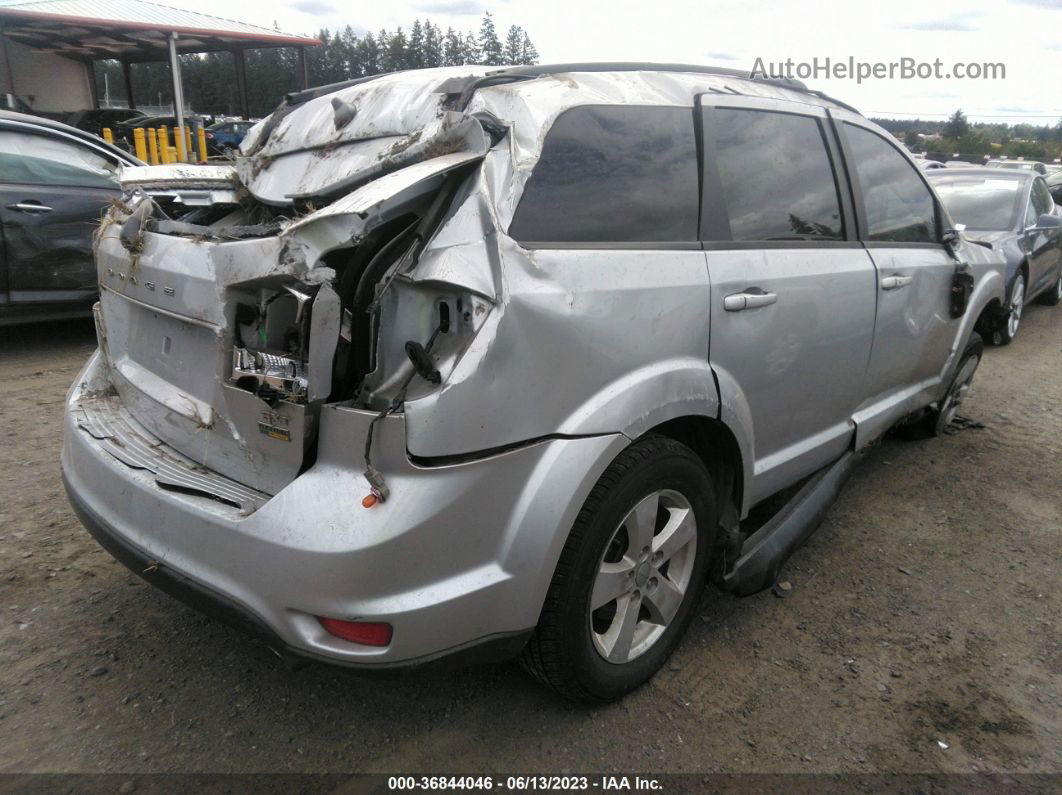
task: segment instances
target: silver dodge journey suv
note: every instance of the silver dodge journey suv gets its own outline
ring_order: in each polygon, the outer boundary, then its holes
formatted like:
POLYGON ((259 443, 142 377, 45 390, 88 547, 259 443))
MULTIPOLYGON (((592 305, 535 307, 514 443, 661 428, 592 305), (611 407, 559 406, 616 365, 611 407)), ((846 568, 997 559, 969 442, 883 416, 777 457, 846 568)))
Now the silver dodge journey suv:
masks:
POLYGON ((162 589, 256 632, 285 658, 321 660, 367 670, 412 666, 444 656, 518 657, 536 677, 570 698, 613 700, 651 677, 678 643, 708 582, 743 596, 770 587, 787 557, 815 528, 859 452, 894 425, 937 433, 953 418, 981 357, 977 325, 1003 312, 1000 269, 956 230, 917 166, 891 136, 847 106, 792 81, 755 80, 725 69, 649 64, 575 64, 552 67, 452 67, 378 76, 293 94, 250 132, 234 165, 131 167, 121 172, 123 193, 96 233, 98 348, 68 394, 62 467, 70 499, 86 527, 113 555, 162 589), (743 522, 752 507, 784 490, 793 492, 778 513, 756 529, 743 522))

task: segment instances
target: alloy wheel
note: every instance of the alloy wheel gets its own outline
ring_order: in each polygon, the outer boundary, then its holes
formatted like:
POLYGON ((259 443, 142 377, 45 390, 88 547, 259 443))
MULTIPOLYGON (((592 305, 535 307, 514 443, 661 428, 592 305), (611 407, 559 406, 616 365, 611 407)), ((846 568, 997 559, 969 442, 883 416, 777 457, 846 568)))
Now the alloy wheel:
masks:
POLYGON ((690 587, 697 552, 698 534, 695 514, 689 501, 677 491, 659 489, 636 504, 618 525, 602 557, 590 596, 589 613, 590 631, 595 648, 606 661, 616 664, 627 663, 649 650, 661 637, 678 612, 690 587))
POLYGON ((938 426, 941 431, 953 422, 970 388, 971 383, 980 361, 980 356, 969 356, 956 376, 943 402, 938 422, 938 426))
POLYGON ((1010 303, 1010 314, 1007 322, 1009 336, 1012 338, 1016 335, 1020 322, 1024 304, 1025 291, 1024 280, 1023 276, 1020 274, 1016 277, 1011 294, 1010 303))

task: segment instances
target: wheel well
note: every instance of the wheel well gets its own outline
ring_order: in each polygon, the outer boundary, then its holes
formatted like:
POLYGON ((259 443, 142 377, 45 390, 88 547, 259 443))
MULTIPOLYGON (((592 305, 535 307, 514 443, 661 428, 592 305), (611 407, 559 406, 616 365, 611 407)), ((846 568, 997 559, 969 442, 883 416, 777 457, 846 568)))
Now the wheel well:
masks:
POLYGON ((992 298, 981 312, 973 328, 984 337, 988 338, 995 325, 1004 312, 1001 301, 996 298, 992 298))
POLYGON ((716 486, 720 518, 724 520, 727 504, 733 508, 735 521, 740 511, 743 494, 743 471, 740 450, 733 434, 724 424, 714 418, 692 415, 673 419, 652 428, 649 432, 667 436, 691 448, 703 462, 709 471, 716 486))
MULTIPOLYGON (((983 309, 974 327, 983 337, 990 338, 991 333, 998 322, 1007 314, 1008 310, 999 299, 993 298, 983 309)), ((1023 275, 1026 285, 1026 291, 1028 291, 1029 279, 1028 262, 1024 259, 1018 267, 1017 271, 1023 275)), ((1005 284, 1006 299, 1009 303, 1009 285, 1005 284)))

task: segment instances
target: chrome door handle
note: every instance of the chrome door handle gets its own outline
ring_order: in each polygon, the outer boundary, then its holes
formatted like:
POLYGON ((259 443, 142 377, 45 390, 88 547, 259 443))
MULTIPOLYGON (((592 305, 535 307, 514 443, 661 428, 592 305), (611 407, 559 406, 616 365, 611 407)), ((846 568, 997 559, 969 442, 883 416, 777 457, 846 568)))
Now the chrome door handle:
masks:
POLYGON ((881 285, 884 290, 891 290, 900 288, 905 286, 912 282, 913 277, 909 276, 894 275, 881 278, 881 285))
POLYGON ((22 202, 18 203, 6 205, 7 209, 33 213, 42 213, 51 212, 53 208, 39 203, 22 202))
POLYGON ((724 297, 723 305, 725 310, 733 312, 766 306, 776 303, 778 296, 774 293, 754 292, 746 291, 740 293, 732 294, 724 297))

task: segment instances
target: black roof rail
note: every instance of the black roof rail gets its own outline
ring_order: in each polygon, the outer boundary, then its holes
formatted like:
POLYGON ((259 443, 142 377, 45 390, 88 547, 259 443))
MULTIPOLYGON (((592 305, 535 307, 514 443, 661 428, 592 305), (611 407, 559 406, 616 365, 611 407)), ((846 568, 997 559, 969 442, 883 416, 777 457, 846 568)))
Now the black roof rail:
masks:
POLYGON ((397 74, 397 72, 379 73, 320 86, 312 87, 298 91, 289 93, 284 96, 284 103, 288 105, 297 105, 348 87, 365 83, 386 75, 397 74))
POLYGON ((642 62, 586 62, 507 67, 487 73, 491 75, 503 74, 535 77, 568 72, 612 72, 635 71, 674 72, 696 73, 739 78, 804 92, 810 92, 803 82, 793 79, 778 79, 766 77, 756 77, 746 70, 731 68, 689 64, 642 62))
POLYGON ((829 102, 857 114, 862 115, 857 109, 820 91, 810 89, 801 80, 782 78, 760 77, 747 70, 723 67, 689 64, 642 62, 586 62, 507 67, 487 73, 488 77, 510 76, 515 79, 536 77, 569 72, 609 72, 632 71, 682 72, 727 77, 762 83, 811 95, 829 102))

